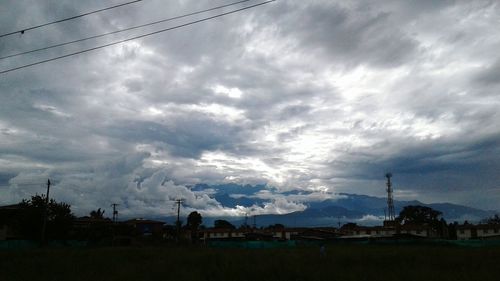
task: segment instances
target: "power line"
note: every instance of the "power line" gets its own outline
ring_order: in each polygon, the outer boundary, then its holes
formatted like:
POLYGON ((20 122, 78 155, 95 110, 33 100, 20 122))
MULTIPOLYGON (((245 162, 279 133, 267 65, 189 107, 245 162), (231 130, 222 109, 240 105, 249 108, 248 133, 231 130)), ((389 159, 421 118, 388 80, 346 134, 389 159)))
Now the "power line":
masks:
POLYGON ((131 4, 142 1, 144 0, 134 0, 136 1, 132 1, 113 6, 96 10, 92 11, 82 14, 62 19, 42 24, 30 27, 15 31, 3 34, 0 35, 0 38, 4 37, 18 33, 24 34, 25 31, 31 30, 58 23, 71 20, 82 17, 92 14, 112 9, 131 4))
POLYGON ((161 20, 156 21, 127 28, 105 33, 84 38, 66 42, 53 45, 45 47, 13 54, 1 57, 0 56, 0 60, 1 60, 18 56, 36 52, 50 49, 67 45, 84 41, 98 38, 110 35, 132 30, 144 27, 166 22, 191 16, 231 6, 250 1, 252 0, 244 0, 228 4, 207 9, 179 16, 177 16, 161 20))
POLYGON ((0 70, 0 75, 17 70, 41 64, 80 54, 111 46, 142 38, 154 35, 183 27, 210 20, 216 18, 235 13, 273 2, 277 0, 271 0, 235 10, 228 12, 223 13, 213 16, 194 21, 187 23, 168 28, 153 32, 110 43, 91 48, 68 54, 44 60, 1 71, 0 70))

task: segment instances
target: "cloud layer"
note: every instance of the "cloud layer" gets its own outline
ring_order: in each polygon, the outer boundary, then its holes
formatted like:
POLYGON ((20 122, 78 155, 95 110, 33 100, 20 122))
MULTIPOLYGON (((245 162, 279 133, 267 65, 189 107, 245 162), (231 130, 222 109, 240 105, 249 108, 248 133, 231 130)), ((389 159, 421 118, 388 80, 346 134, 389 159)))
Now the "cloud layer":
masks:
MULTIPOLYGON (((5 74, 0 77, 0 203, 14 203, 35 193, 42 193, 47 176, 54 180, 53 197, 71 203, 78 214, 119 202, 124 215, 173 215, 173 199, 186 198, 186 211, 197 209, 208 215, 241 215, 245 213, 282 213, 305 209, 308 200, 335 198, 339 192, 384 195, 384 172, 393 171, 397 197, 404 199, 419 199, 427 202, 448 201, 482 208, 499 209, 500 131, 500 67, 498 26, 500 6, 493 1, 378 1, 370 4, 363 1, 277 1, 234 15, 93 52, 5 74), (192 186, 202 183, 213 184, 234 183, 266 186, 259 196, 271 195, 260 205, 237 208, 224 207, 210 195, 210 190, 192 190, 192 186), (301 197, 290 191, 307 191, 312 197, 301 197)), ((70 22, 0 39, 0 56, 144 23, 228 3, 224 1, 148 1, 70 22)), ((0 11, 0 33, 103 7, 101 1, 74 2, 22 0, 7 2, 0 11)), ((0 61, 0 70, 198 19, 202 15, 124 34, 17 58, 0 61)))

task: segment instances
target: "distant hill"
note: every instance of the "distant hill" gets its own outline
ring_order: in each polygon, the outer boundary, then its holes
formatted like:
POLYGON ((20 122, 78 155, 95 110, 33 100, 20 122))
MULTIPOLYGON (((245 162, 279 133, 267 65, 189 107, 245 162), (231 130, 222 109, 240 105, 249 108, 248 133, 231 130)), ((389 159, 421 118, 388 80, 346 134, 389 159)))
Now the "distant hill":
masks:
MULTIPOLYGON (((308 207, 303 211, 280 215, 272 214, 256 216, 256 225, 265 226, 278 223, 288 226, 336 226, 340 223, 353 222, 363 225, 380 225, 384 218, 384 210, 387 205, 386 198, 355 194, 341 193, 333 199, 326 199, 322 201, 302 202, 308 207)), ((223 185, 196 185, 192 187, 192 191, 212 190, 212 197, 226 207, 233 208, 238 205, 243 206, 261 205, 268 201, 254 196, 260 191, 266 190, 266 185, 246 186, 234 184, 227 184, 223 185)), ((473 222, 492 216, 495 212, 449 203, 436 203, 428 204, 418 201, 404 201, 394 200, 396 215, 407 205, 418 205, 430 207, 443 213, 443 217, 449 222, 457 221, 462 222, 466 220, 473 222)), ((213 218, 204 217, 204 225, 212 226, 214 219, 225 219, 238 226, 244 222, 244 217, 213 218)), ((253 217, 248 217, 248 223, 253 225, 253 217)), ((291 191, 287 195, 300 194, 304 193, 291 191)))
MULTIPOLYGON (((303 211, 284 215, 271 215, 259 216, 257 219, 260 225, 266 225, 274 223, 280 223, 289 226, 327 226, 325 225, 337 226, 339 222, 342 224, 348 222, 355 222, 362 225, 375 225, 380 224, 384 218, 384 211, 387 203, 385 198, 374 197, 365 195, 347 194, 342 194, 345 198, 310 203, 307 209, 303 211)), ((430 207, 443 213, 443 218, 449 222, 457 221, 460 222, 467 220, 471 222, 475 222, 494 215, 495 211, 488 211, 456 204, 446 203, 436 203, 428 204, 417 201, 402 201, 394 200, 396 215, 402 210, 404 206, 413 205, 418 205, 430 207)))
MULTIPOLYGON (((331 202, 331 205, 318 208, 310 207, 303 211, 282 215, 265 215, 257 217, 258 225, 264 226, 276 223, 280 223, 289 226, 336 226, 340 223, 353 222, 363 225, 380 225, 384 217, 384 207, 374 208, 369 205, 365 205, 370 200, 364 200, 364 205, 351 198, 347 199, 342 199, 336 202, 331 202)), ((445 219, 449 222, 457 221, 461 223, 465 220, 472 222, 476 222, 484 218, 492 216, 495 212, 482 210, 464 206, 449 203, 427 204, 417 201, 397 201, 395 203, 396 215, 400 212, 404 206, 411 205, 416 205, 427 206, 442 212, 445 219)), ((382 199, 374 197, 374 204, 382 199)), ((357 195, 352 196, 357 197, 357 195)))

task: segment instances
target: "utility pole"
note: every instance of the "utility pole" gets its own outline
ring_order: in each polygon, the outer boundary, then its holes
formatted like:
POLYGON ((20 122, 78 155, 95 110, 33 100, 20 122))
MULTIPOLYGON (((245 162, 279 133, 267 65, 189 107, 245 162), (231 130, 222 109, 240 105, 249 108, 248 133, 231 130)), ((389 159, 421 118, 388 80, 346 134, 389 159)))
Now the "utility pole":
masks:
POLYGON ((256 215, 254 215, 253 218, 253 227, 255 230, 256 226, 256 215))
POLYGON ((245 219, 244 226, 247 227, 248 227, 248 213, 245 213, 245 219))
POLYGON ((177 205, 177 219, 176 223, 179 227, 180 225, 180 207, 182 203, 185 200, 181 199, 179 199, 175 200, 175 201, 177 205))
POLYGON ((118 218, 118 211, 116 210, 116 206, 120 205, 118 204, 114 203, 110 205, 113 207, 113 222, 116 223, 118 218))
POLYGON ((48 213, 49 199, 49 194, 51 183, 49 178, 47 181, 47 189, 45 201, 45 205, 43 215, 43 220, 41 236, 41 242, 43 246, 45 244, 46 234, 47 217, 48 213))
POLYGON ((180 229, 181 225, 180 218, 180 209, 181 203, 185 200, 181 199, 176 199, 175 201, 177 205, 177 219, 176 223, 177 233, 177 239, 179 238, 180 234, 180 229))

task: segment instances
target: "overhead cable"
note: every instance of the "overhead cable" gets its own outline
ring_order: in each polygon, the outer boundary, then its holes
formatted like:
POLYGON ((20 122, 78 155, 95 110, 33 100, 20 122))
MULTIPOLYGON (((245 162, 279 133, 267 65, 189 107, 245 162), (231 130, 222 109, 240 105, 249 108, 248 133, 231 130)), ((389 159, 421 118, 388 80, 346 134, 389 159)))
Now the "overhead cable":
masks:
POLYGON ((3 34, 0 35, 0 38, 4 37, 18 33, 24 34, 25 31, 31 30, 58 23, 71 20, 82 17, 92 14, 116 8, 123 6, 132 4, 134 3, 144 1, 142 0, 136 0, 132 1, 113 6, 96 10, 92 11, 66 18, 34 26, 11 32, 3 34))
POLYGON ((169 31, 183 27, 193 25, 202 22, 232 14, 245 10, 271 3, 277 0, 271 0, 252 5, 242 8, 201 19, 183 24, 149 33, 110 43, 83 50, 52 58, 12 68, 0 71, 0 75, 17 70, 37 65, 64 58, 84 53, 111 46, 142 38, 150 36, 169 31))
POLYGON ((110 35, 132 30, 144 27, 166 22, 191 16, 219 9, 226 7, 231 6, 250 1, 251 0, 245 0, 236 2, 199 11, 190 13, 161 20, 156 21, 127 28, 105 33, 84 38, 66 42, 53 45, 45 47, 22 52, 0 57, 0 60, 41 51, 63 46, 84 41, 98 38, 110 35))

